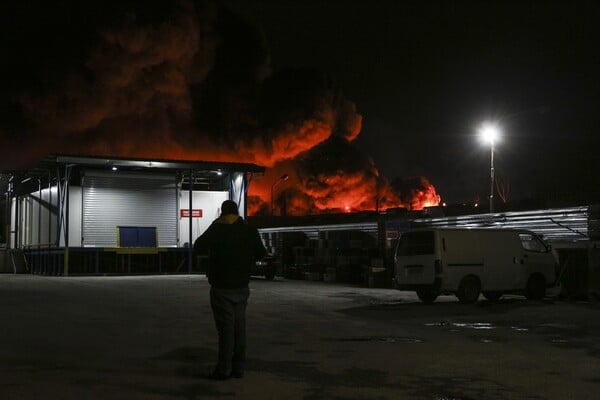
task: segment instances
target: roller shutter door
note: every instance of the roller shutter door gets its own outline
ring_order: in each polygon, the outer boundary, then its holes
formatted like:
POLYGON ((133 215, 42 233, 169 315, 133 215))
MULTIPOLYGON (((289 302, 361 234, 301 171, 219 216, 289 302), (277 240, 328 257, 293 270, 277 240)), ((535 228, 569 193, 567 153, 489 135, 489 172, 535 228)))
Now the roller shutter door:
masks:
POLYGON ((140 174, 133 174, 94 172, 87 171, 83 181, 83 216, 82 229, 84 247, 117 247, 117 226, 156 227, 158 232, 158 247, 171 247, 177 245, 177 199, 175 177, 140 174))

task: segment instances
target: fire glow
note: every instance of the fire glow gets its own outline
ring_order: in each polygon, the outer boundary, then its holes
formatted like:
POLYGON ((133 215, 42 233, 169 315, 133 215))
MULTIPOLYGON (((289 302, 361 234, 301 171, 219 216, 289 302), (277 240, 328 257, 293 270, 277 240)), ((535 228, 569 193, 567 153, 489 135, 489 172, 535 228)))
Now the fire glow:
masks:
POLYGON ((420 210, 427 207, 440 205, 440 197, 436 192, 434 186, 425 178, 419 178, 390 183, 384 178, 380 176, 378 171, 367 156, 359 152, 350 142, 338 139, 330 139, 326 143, 316 146, 307 154, 301 154, 297 159, 279 163, 268 169, 261 179, 252 182, 249 192, 249 214, 254 215, 267 215, 272 212, 267 205, 271 200, 269 195, 273 195, 273 214, 278 215, 297 215, 331 213, 343 213, 365 211, 383 211, 394 208, 405 208, 411 210, 420 210), (290 179, 276 186, 271 192, 272 185, 284 174, 288 174, 290 179), (335 157, 326 157, 332 151, 335 157), (310 153, 315 159, 309 158, 310 153), (312 169, 315 164, 318 168, 312 169))
POLYGON ((248 194, 249 215, 270 214, 272 201, 277 214, 297 215, 386 209, 400 207, 416 210, 439 204, 440 196, 425 178, 417 178, 412 185, 396 186, 381 176, 370 157, 351 144, 361 131, 362 119, 355 106, 327 75, 313 70, 293 69, 271 72, 269 56, 260 32, 223 8, 222 4, 207 0, 174 2, 162 21, 136 19, 136 9, 114 16, 111 26, 98 26, 96 44, 82 52, 85 56, 76 66, 65 64, 65 75, 41 91, 25 88, 15 96, 26 127, 20 136, 0 135, 0 158, 5 166, 20 167, 49 153, 255 163, 267 167, 265 176, 252 178, 248 194), (291 178, 274 189, 274 184, 284 173, 291 178), (23 156, 25 147, 29 158, 23 156))

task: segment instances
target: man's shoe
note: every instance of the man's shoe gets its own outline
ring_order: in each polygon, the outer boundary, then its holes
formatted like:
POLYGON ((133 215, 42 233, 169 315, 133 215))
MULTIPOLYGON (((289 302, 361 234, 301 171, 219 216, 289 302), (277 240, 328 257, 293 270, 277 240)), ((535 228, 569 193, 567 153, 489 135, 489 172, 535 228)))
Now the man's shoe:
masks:
POLYGON ((208 379, 213 380, 226 380, 230 379, 231 376, 215 370, 207 376, 208 379))
POLYGON ((240 379, 244 377, 244 371, 242 370, 237 370, 239 371, 233 370, 231 374, 231 377, 238 379, 240 379))

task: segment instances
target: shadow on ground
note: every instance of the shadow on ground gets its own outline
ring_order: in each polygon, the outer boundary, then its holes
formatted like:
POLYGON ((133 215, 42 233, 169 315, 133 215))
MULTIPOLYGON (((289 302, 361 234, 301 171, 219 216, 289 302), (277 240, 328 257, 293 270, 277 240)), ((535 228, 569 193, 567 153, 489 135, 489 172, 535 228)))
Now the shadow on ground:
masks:
POLYGON ((366 305, 338 310, 338 312, 348 315, 366 318, 381 319, 384 312, 386 320, 392 319, 397 319, 426 318, 434 320, 438 318, 446 319, 450 317, 476 316, 483 315, 488 316, 496 314, 505 314, 523 307, 546 307, 552 301, 538 302, 533 302, 518 298, 508 298, 493 302, 485 300, 480 301, 474 304, 462 304, 458 302, 435 302, 432 304, 426 304, 419 302, 411 302, 409 303, 400 301, 386 302, 371 301, 366 305))
MULTIPOLYGON (((500 398, 516 391, 502 383, 480 378, 476 383, 472 378, 453 376, 419 376, 415 375, 395 376, 387 371, 377 369, 349 368, 334 372, 321 370, 317 361, 311 362, 292 360, 271 361, 258 358, 252 358, 247 361, 251 369, 250 374, 265 373, 273 376, 283 381, 304 383, 307 387, 301 398, 307 400, 350 400, 364 397, 347 396, 340 394, 340 389, 345 389, 344 393, 360 388, 371 389, 389 393, 405 393, 416 399, 447 400, 471 400, 489 397, 500 398)), ((174 371, 178 377, 189 378, 202 378, 199 366, 208 364, 216 355, 215 351, 205 348, 185 347, 172 350, 157 359, 175 362, 177 365, 174 371)), ((219 397, 236 396, 229 385, 227 391, 220 391, 218 382, 205 381, 207 383, 187 384, 172 390, 154 390, 153 393, 192 399, 206 396, 219 397)), ((383 394, 375 399, 386 399, 390 397, 383 394)), ((532 400, 539 397, 531 397, 532 400)))

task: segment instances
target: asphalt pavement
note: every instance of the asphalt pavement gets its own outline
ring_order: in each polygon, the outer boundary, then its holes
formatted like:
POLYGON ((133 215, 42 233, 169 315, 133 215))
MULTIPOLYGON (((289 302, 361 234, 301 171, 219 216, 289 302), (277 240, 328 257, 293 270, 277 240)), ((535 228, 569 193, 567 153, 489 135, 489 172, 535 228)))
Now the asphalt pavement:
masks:
POLYGON ((217 338, 208 301, 209 284, 203 275, 112 277, 52 277, 0 274, 0 400, 54 399, 335 399, 339 400, 380 399, 455 400, 488 399, 596 399, 600 388, 600 306, 596 303, 563 301, 552 299, 532 303, 519 296, 508 296, 493 304, 482 299, 476 305, 462 305, 452 296, 442 296, 432 305, 422 305, 413 293, 320 282, 252 279, 248 317, 248 368, 245 378, 214 382, 205 378, 216 360, 217 338))

